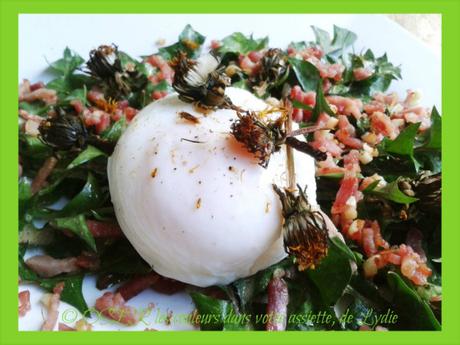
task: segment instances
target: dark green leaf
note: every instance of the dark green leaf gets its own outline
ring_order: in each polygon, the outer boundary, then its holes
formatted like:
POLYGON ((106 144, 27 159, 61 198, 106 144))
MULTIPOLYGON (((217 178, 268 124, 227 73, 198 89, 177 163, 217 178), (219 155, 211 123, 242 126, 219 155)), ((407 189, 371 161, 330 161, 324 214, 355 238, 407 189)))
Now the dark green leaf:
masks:
POLYGON ((18 198, 20 202, 29 200, 32 196, 31 187, 31 181, 29 178, 25 177, 21 177, 19 180, 18 194, 18 198))
POLYGON ((357 262, 356 261, 356 257, 353 251, 344 243, 342 239, 341 239, 337 236, 333 237, 331 237, 330 240, 336 247, 340 249, 342 253, 346 254, 348 256, 349 260, 357 262))
POLYGON ((83 106, 86 105, 87 105, 88 101, 87 100, 87 89, 85 85, 83 85, 83 88, 80 88, 72 90, 64 99, 64 101, 68 101, 68 102, 76 100, 80 101, 83 106))
POLYGON ((393 293, 392 302, 395 309, 399 314, 402 317, 415 329, 422 330, 441 330, 441 326, 429 306, 397 273, 389 271, 387 274, 388 283, 393 293))
POLYGON ((428 131, 428 135, 427 142, 423 146, 423 148, 428 149, 441 150, 442 140, 441 132, 442 130, 442 119, 435 107, 433 107, 431 114, 431 121, 432 123, 430 128, 428 131))
POLYGON ((126 239, 116 241, 105 248, 101 258, 101 264, 100 273, 111 273, 127 275, 140 274, 145 274, 151 272, 152 267, 143 260, 134 248, 126 239))
POLYGON ((294 58, 288 58, 288 61, 292 67, 299 82, 305 92, 310 91, 316 91, 318 87, 318 84, 322 84, 320 76, 318 69, 314 65, 307 61, 294 58))
MULTIPOLYGON (((46 86, 47 88, 56 90, 60 98, 65 98, 69 95, 76 89, 90 88, 95 82, 95 80, 89 76, 82 74, 70 74, 70 75, 59 77, 49 82, 46 86)), ((78 98, 82 100, 81 91, 77 92, 78 98)), ((86 99, 84 103, 86 105, 86 99)))
POLYGON ((50 106, 43 103, 44 102, 38 101, 34 101, 36 102, 20 102, 19 105, 19 109, 22 109, 26 111, 30 114, 39 115, 46 115, 47 112, 50 108, 50 106))
POLYGON ((321 296, 323 302, 326 306, 333 305, 343 293, 345 288, 349 282, 352 274, 350 263, 350 256, 349 249, 345 250, 342 246, 338 246, 336 242, 330 241, 330 244, 328 254, 315 269, 308 270, 307 274, 316 286, 321 296))
POLYGON ((100 156, 105 156, 105 153, 94 147, 90 145, 86 148, 86 149, 79 154, 67 167, 67 169, 72 169, 93 159, 100 156))
POLYGON ((116 122, 109 128, 101 134, 101 137, 113 143, 116 143, 121 136, 124 131, 127 127, 127 122, 125 117, 123 116, 121 119, 116 122))
POLYGON ((187 24, 179 36, 179 41, 189 47, 190 43, 194 43, 197 47, 201 46, 204 42, 206 37, 194 30, 190 24, 187 24))
POLYGON ((96 252, 97 251, 95 242, 94 238, 89 229, 86 223, 86 219, 85 219, 84 215, 79 215, 74 217, 59 218, 53 219, 50 223, 53 227, 64 230, 68 230, 72 232, 88 244, 91 249, 96 252))
POLYGON ((246 90, 248 90, 249 92, 250 88, 248 86, 247 81, 243 79, 240 80, 232 84, 232 87, 235 87, 240 88, 246 90))
POLYGON ((103 196, 96 179, 90 172, 89 172, 87 181, 80 193, 75 196, 58 214, 63 217, 68 216, 77 215, 98 207, 99 207, 104 200, 103 196))
POLYGON ((325 54, 328 55, 342 54, 344 49, 350 46, 355 42, 357 38, 356 34, 348 30, 334 25, 334 35, 332 41, 327 31, 320 29, 314 26, 312 26, 316 39, 316 43, 321 46, 325 54))
POLYGON ((240 32, 236 32, 226 37, 221 41, 221 45, 219 49, 219 53, 235 52, 243 54, 246 54, 252 51, 258 51, 263 49, 268 46, 268 37, 258 39, 254 39, 253 36, 247 37, 240 32))
POLYGON ((232 305, 229 301, 222 300, 210 297, 200 293, 194 292, 190 294, 200 316, 200 326, 201 330, 220 330, 224 329, 225 324, 227 324, 226 319, 230 318, 232 314, 235 315, 232 305))
POLYGON ((396 180, 389 183, 384 187, 377 190, 374 190, 378 183, 378 181, 374 182, 363 191, 365 193, 371 194, 384 199, 390 200, 397 203, 404 204, 410 204, 417 201, 418 199, 407 195, 402 192, 399 188, 398 184, 399 180, 396 180))
POLYGON ((65 77, 69 75, 74 72, 77 68, 83 64, 85 60, 75 52, 66 47, 63 54, 63 58, 60 59, 50 64, 50 68, 58 74, 65 77))
POLYGON ((292 100, 291 102, 293 107, 296 108, 312 111, 313 109, 312 107, 305 104, 301 102, 296 100, 292 100))
POLYGON ((27 135, 23 134, 25 135, 20 135, 20 140, 21 144, 20 147, 20 153, 24 160, 25 156, 30 159, 37 160, 41 161, 50 156, 53 151, 46 145, 37 137, 27 135))
POLYGON ((415 140, 418 130, 420 126, 420 123, 416 123, 408 126, 400 133, 396 139, 392 140, 385 138, 379 147, 379 151, 391 153, 413 157, 414 148, 415 140))
POLYGON ((199 33, 193 30, 193 28, 188 24, 183 30, 179 36, 179 41, 169 46, 160 48, 158 54, 168 61, 175 57, 178 53, 180 51, 186 52, 188 56, 193 58, 198 56, 199 51, 201 46, 205 39, 205 37, 199 33))
POLYGON ((61 294, 61 300, 70 304, 79 310, 83 314, 88 312, 88 307, 83 296, 82 289, 83 277, 82 275, 74 276, 68 276, 49 278, 43 278, 39 277, 25 265, 23 259, 19 257, 19 275, 22 280, 37 283, 43 288, 50 292, 52 292, 55 286, 60 282, 64 282, 64 288, 61 294))
POLYGON ((325 112, 331 116, 335 116, 335 114, 329 106, 323 92, 322 82, 321 82, 317 84, 315 107, 314 107, 310 121, 310 122, 315 123, 322 112, 325 112))
POLYGON ((289 47, 295 49, 296 51, 300 51, 307 48, 308 46, 306 42, 304 41, 300 41, 298 42, 291 42, 289 45, 289 47))
POLYGON ((265 292, 266 292, 269 282, 273 278, 273 273, 276 269, 292 267, 293 263, 290 258, 286 258, 280 262, 273 265, 251 276, 246 278, 242 278, 232 283, 240 302, 240 307, 243 312, 248 310, 249 306, 253 301, 255 297, 265 292))

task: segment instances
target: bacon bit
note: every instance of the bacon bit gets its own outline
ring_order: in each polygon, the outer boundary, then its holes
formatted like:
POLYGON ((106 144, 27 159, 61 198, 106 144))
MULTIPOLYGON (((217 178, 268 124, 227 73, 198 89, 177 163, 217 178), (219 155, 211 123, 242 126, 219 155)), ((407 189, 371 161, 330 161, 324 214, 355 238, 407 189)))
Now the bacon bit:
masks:
POLYGON ((286 329, 287 315, 287 307, 289 300, 287 283, 285 281, 282 277, 284 276, 284 271, 280 270, 275 270, 273 276, 268 285, 268 291, 267 314, 269 317, 266 327, 266 331, 283 331, 286 329))
POLYGON ((76 260, 76 265, 81 268, 84 269, 91 271, 96 271, 99 269, 100 265, 100 261, 98 256, 94 253, 90 252, 85 252, 85 250, 82 254, 76 257, 77 261, 76 260))
POLYGON ((252 51, 245 55, 241 53, 238 60, 238 64, 241 69, 249 76, 253 75, 257 73, 261 66, 260 66, 259 62, 262 58, 264 55, 264 53, 259 51, 252 51))
POLYGON ((40 169, 39 170, 31 185, 31 190, 32 194, 35 194, 45 186, 47 178, 48 178, 56 166, 58 162, 57 158, 53 156, 52 156, 48 158, 47 158, 40 169))
POLYGON ((318 59, 320 59, 323 57, 324 53, 320 47, 312 46, 314 47, 308 47, 301 50, 296 50, 293 46, 289 46, 287 50, 289 57, 298 56, 306 60, 310 58, 310 57, 314 57, 318 59))
POLYGON ((156 291, 163 294, 172 295, 178 292, 184 290, 185 286, 187 285, 179 281, 164 277, 160 275, 158 275, 158 279, 155 283, 151 285, 151 288, 156 291))
POLYGON ((84 105, 83 104, 80 100, 75 99, 70 101, 70 105, 72 105, 74 109, 77 114, 81 114, 82 113, 84 109, 84 105))
POLYGON ((198 209, 201 207, 201 200, 202 202, 201 198, 198 198, 195 204, 195 208, 198 209))
POLYGON ((83 113, 83 119, 86 126, 90 127, 94 126, 97 134, 101 133, 110 126, 111 119, 111 115, 105 111, 93 108, 85 109, 83 113))
POLYGON ((120 227, 117 223, 109 222, 104 222, 93 220, 86 220, 86 223, 90 231, 94 238, 116 238, 125 237, 120 227))
POLYGON ((156 177, 158 170, 158 168, 154 168, 151 172, 151 177, 154 178, 156 177))
POLYGON ((342 75, 345 69, 345 66, 341 64, 337 63, 333 64, 326 63, 322 61, 318 58, 314 56, 311 56, 305 59, 305 60, 316 66, 320 74, 321 78, 326 79, 324 78, 329 78, 334 80, 335 81, 339 81, 342 79, 342 75))
POLYGON ((47 317, 43 324, 41 328, 42 331, 52 331, 56 324, 58 317, 59 313, 58 308, 59 307, 61 294, 64 288, 64 282, 60 282, 55 286, 53 290, 53 294, 46 294, 42 301, 47 309, 47 317))
POLYGON ((401 273, 417 285, 424 285, 427 283, 427 279, 432 273, 431 269, 426 265, 426 261, 421 258, 411 247, 404 244, 402 244, 398 247, 382 251, 368 258, 363 265, 364 273, 366 277, 371 278, 376 274, 378 270, 389 264, 400 265, 401 273))
POLYGON ((180 118, 190 122, 194 124, 199 124, 200 122, 200 120, 198 118, 191 114, 187 112, 183 111, 182 111, 178 113, 178 114, 180 118))
POLYGON ((373 72, 373 71, 367 68, 361 67, 353 70, 353 76, 356 81, 361 81, 367 79, 372 76, 373 72))
POLYGON ((58 330, 61 331, 76 331, 76 329, 67 325, 63 323, 58 323, 58 330))
POLYGON ((352 173, 347 170, 337 193, 336 198, 333 204, 331 212, 333 214, 340 214, 344 212, 346 207, 346 204, 350 197, 354 196, 358 190, 359 184, 358 178, 352 173))
POLYGON ((80 269, 77 263, 77 257, 70 257, 62 259, 56 259, 50 256, 46 255, 36 255, 26 260, 25 263, 30 269, 36 273, 41 277, 48 278, 64 273, 71 273, 78 272, 80 269))
POLYGON ((93 104, 97 104, 97 102, 106 100, 104 94, 100 91, 96 89, 91 89, 87 94, 87 100, 93 104))
POLYGON ((381 112, 376 111, 370 117, 371 127, 374 132, 380 134, 384 135, 392 140, 396 138, 399 133, 399 130, 394 124, 388 116, 381 112))
POLYGON ((24 317, 31 308, 30 299, 30 292, 29 290, 25 290, 20 292, 19 292, 18 296, 19 304, 18 309, 19 317, 24 317))
MULTIPOLYGON (((316 93, 312 91, 304 93, 299 85, 295 85, 291 90, 290 98, 313 108, 316 102, 316 93)), ((297 122, 308 121, 311 116, 311 111, 302 109, 294 108, 293 110, 292 119, 297 122)))
POLYGON ((30 85, 30 90, 33 91, 40 89, 45 87, 45 84, 42 82, 37 82, 35 83, 30 85))
POLYGON ((123 112, 125 116, 129 123, 129 121, 130 121, 138 114, 139 110, 135 108, 128 106, 125 108, 123 108, 123 112))
POLYGON ((158 100, 167 96, 168 95, 167 91, 154 91, 152 94, 152 99, 154 100, 158 100))
POLYGON ((337 96, 327 96, 326 98, 327 102, 336 107, 338 114, 341 114, 349 116, 351 115, 357 119, 361 118, 362 115, 361 112, 363 108, 362 100, 347 97, 337 96))
POLYGON ((160 71, 154 76, 156 80, 152 79, 151 80, 154 85, 155 85, 162 81, 162 80, 166 80, 171 86, 173 80, 174 72, 173 68, 169 66, 168 62, 164 60, 161 56, 157 55, 150 55, 146 60, 146 62, 159 69, 160 71))
POLYGON ((342 153, 342 150, 334 140, 334 135, 328 130, 320 130, 316 132, 315 131, 313 136, 314 140, 310 144, 313 148, 322 152, 329 153, 334 157, 340 157, 342 153))
POLYGON ((137 295, 157 282, 160 276, 156 272, 152 272, 145 275, 139 276, 131 279, 125 283, 117 289, 117 293, 120 293, 124 300, 127 301, 137 295))
POLYGON ((339 167, 335 161, 333 159, 331 154, 327 152, 327 158, 326 160, 317 162, 317 167, 316 174, 317 176, 333 174, 341 174, 345 172, 345 170, 343 167, 339 167))
POLYGON ((101 314, 108 318, 116 321, 122 324, 130 326, 138 323, 138 318, 134 308, 125 304, 126 303, 124 299, 120 293, 105 292, 103 295, 96 300, 95 307, 101 314))
POLYGON ((40 123, 44 120, 44 118, 38 115, 32 114, 23 109, 19 109, 18 112, 19 116, 25 120, 27 121, 28 120, 34 121, 40 123))
POLYGON ((345 145, 349 147, 357 149, 361 149, 363 146, 363 142, 355 137, 355 129, 349 122, 346 116, 342 115, 337 116, 339 120, 338 124, 340 129, 335 132, 335 137, 345 145))
POLYGON ((24 101, 25 102, 33 102, 38 100, 44 102, 48 105, 52 105, 56 104, 58 98, 55 90, 45 88, 39 83, 31 85, 29 81, 25 79, 19 88, 19 96, 18 98, 20 102, 24 101))

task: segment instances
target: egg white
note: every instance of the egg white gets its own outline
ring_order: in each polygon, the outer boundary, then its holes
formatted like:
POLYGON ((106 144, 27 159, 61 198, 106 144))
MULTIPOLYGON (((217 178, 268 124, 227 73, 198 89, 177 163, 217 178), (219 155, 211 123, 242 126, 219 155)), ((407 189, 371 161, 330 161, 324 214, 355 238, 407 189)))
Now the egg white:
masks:
MULTIPOLYGON (((239 278, 246 277, 279 261, 286 256, 283 246, 281 234, 282 218, 280 200, 273 190, 272 183, 286 187, 286 148, 272 155, 268 168, 259 167, 256 159, 230 135, 230 126, 237 117, 234 110, 217 110, 205 115, 196 111, 193 106, 179 100, 176 93, 147 106, 135 118, 120 139, 113 154, 109 160, 108 169, 110 192, 117 219, 125 235, 143 258, 159 273, 167 277, 202 287, 218 284, 227 284, 239 278), (200 123, 196 124, 180 118, 178 114, 184 111, 199 118, 200 123)), ((310 203, 317 206, 314 160, 305 154, 294 152, 296 179, 301 186, 307 186, 307 195, 310 203)), ((247 91, 236 88, 226 88, 226 94, 233 103, 245 109, 260 110, 267 108, 267 104, 247 91)))

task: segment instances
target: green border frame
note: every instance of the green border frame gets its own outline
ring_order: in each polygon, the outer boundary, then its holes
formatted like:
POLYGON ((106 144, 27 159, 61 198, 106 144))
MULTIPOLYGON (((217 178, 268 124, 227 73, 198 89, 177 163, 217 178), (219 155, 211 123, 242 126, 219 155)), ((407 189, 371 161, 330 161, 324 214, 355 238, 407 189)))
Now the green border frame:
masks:
POLYGON ((76 344, 83 343, 114 344, 133 343, 146 344, 150 343, 229 344, 237 343, 272 344, 283 342, 295 344, 306 343, 377 344, 395 343, 416 344, 460 344, 460 277, 457 266, 460 260, 460 251, 457 247, 460 242, 460 234, 455 216, 456 208, 456 195, 460 195, 459 180, 456 176, 459 165, 455 148, 459 147, 456 141, 456 128, 460 128, 460 117, 457 104, 460 91, 460 70, 458 66, 460 51, 458 36, 460 29, 460 0, 389 0, 373 1, 351 0, 312 0, 308 1, 290 0, 227 0, 223 1, 201 0, 194 1, 180 0, 171 1, 125 0, 78 0, 68 1, 46 0, 0 0, 1 11, 0 18, 1 45, 0 62, 0 110, 1 117, 0 136, 1 164, 0 175, 1 193, 0 242, 1 274, 0 289, 0 344, 76 344), (47 333, 43 332, 17 332, 17 266, 13 263, 17 255, 17 130, 17 118, 13 116, 17 109, 18 13, 438 13, 442 13, 443 65, 442 73, 444 126, 443 131, 443 260, 443 295, 442 332, 419 331, 401 332, 284 332, 280 333, 250 332, 95 332, 90 333, 74 332, 47 333))

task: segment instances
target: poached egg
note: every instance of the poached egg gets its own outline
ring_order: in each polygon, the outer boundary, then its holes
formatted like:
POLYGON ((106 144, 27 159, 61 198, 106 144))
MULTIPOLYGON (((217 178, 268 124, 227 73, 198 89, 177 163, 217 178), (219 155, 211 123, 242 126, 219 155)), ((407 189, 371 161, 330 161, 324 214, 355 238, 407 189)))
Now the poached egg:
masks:
MULTIPOLYGON (((281 203, 271 184, 287 187, 286 149, 284 144, 280 151, 273 154, 266 169, 258 165, 258 161, 230 132, 230 126, 237 118, 236 111, 228 109, 220 109, 204 114, 196 111, 193 105, 180 101, 177 94, 172 94, 142 109, 120 138, 108 165, 108 173, 110 192, 117 219, 125 235, 145 261, 151 265, 155 271, 164 276, 201 287, 230 283, 237 279, 251 275, 281 260, 287 255, 284 250, 281 230, 283 220, 281 203), (190 121, 181 116, 184 112, 195 117, 198 121, 190 121)), ((306 191, 309 203, 317 208, 314 158, 294 150, 296 181, 302 186, 308 186, 306 191)), ((246 110, 259 111, 269 108, 266 103, 249 92, 242 89, 229 87, 224 91, 234 104, 246 110)))

